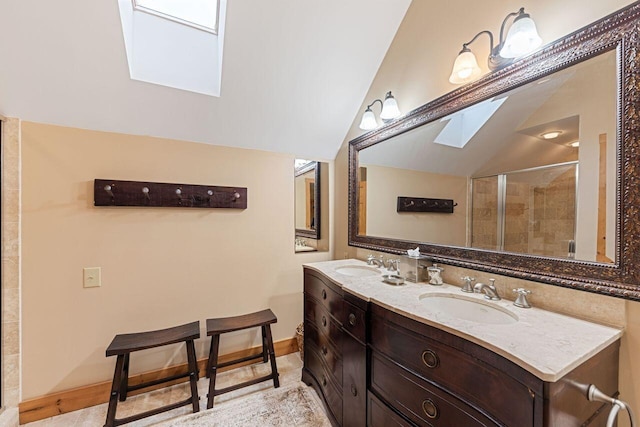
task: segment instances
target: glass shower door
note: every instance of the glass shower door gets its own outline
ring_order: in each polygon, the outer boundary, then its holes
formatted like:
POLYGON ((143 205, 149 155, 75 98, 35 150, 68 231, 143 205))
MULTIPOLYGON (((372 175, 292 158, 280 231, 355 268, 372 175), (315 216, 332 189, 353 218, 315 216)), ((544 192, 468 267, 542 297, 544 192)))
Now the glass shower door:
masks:
POLYGON ((575 250, 577 170, 577 164, 573 163, 510 173, 506 174, 503 249, 507 251, 554 257, 572 257, 575 250))
POLYGON ((535 255, 572 258, 575 251, 577 176, 577 161, 512 172, 493 176, 472 179, 472 199, 471 246, 475 248, 523 253, 535 255))

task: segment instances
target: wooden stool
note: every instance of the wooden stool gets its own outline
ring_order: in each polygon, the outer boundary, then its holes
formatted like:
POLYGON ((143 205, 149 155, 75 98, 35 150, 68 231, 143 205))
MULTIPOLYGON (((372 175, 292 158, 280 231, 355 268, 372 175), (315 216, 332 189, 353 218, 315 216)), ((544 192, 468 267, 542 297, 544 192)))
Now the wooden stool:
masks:
POLYGON ((270 324, 277 322, 277 318, 270 309, 235 317, 206 319, 207 335, 212 337, 209 357, 207 367, 207 374, 210 378, 207 405, 208 409, 213 407, 215 396, 230 392, 248 386, 272 379, 275 388, 279 388, 279 381, 270 324), (260 326, 262 330, 262 353, 223 363, 218 363, 220 334, 260 326), (265 363, 271 359, 271 374, 218 390, 215 389, 216 376, 218 368, 224 367, 259 358, 265 363))
POLYGON ((110 396, 105 427, 114 427, 184 406, 192 404, 194 413, 199 411, 199 401, 197 388, 198 372, 194 343, 194 339, 200 338, 199 321, 167 329, 137 333, 117 335, 106 350, 106 357, 116 355, 117 359, 110 396), (188 372, 154 380, 132 386, 128 386, 128 380, 130 353, 136 351, 172 344, 186 342, 188 365, 188 372), (191 392, 191 397, 185 400, 121 419, 115 419, 118 399, 122 402, 126 400, 128 392, 171 381, 189 376, 191 392))

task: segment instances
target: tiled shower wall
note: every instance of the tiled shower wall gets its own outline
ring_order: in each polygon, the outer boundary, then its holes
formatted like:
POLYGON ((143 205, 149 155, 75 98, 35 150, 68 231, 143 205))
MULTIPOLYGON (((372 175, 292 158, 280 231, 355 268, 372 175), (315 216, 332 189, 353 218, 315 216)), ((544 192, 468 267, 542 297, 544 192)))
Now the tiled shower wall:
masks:
POLYGON ((2 122, 2 232, 2 317, 1 321, 2 335, 1 378, 0 388, 1 396, 0 425, 9 427, 18 425, 18 405, 20 398, 20 120, 11 118, 7 119, 1 118, 2 122))

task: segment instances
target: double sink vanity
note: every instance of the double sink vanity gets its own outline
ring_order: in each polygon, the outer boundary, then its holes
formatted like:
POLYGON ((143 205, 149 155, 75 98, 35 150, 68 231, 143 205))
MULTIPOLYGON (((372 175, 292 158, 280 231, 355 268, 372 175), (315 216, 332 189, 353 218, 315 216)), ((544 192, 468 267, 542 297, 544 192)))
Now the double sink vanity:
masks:
POLYGON ((602 403, 587 401, 586 388, 592 383, 609 395, 616 395, 618 388, 618 367, 620 330, 536 308, 518 308, 510 300, 488 301, 483 294, 462 292, 460 287, 445 283, 440 286, 408 282, 397 287, 383 282, 385 270, 358 260, 351 259, 307 264, 304 268, 304 298, 305 328, 303 381, 315 388, 325 405, 332 424, 338 426, 405 426, 422 425, 445 426, 604 426, 607 415, 602 403))

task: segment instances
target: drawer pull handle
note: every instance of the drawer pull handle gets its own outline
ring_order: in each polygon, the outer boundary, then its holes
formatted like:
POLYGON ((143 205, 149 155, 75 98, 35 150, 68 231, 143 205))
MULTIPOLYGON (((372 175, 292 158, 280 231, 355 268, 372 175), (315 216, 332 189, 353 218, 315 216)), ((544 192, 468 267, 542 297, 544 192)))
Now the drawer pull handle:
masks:
POLYGON ((356 317, 354 313, 350 313, 348 317, 348 322, 351 326, 355 326, 356 322, 356 317))
POLYGON ((422 354, 422 360, 425 365, 430 368, 436 368, 439 364, 439 359, 437 355, 434 351, 430 350, 425 350, 422 354))
POLYGON ((327 294, 326 290, 323 289, 322 292, 322 299, 326 299, 327 298, 327 294))
POLYGON ((354 384, 351 384, 351 392, 354 397, 357 397, 358 393, 357 389, 354 384))
POLYGON ((426 400, 422 402, 422 407, 423 411, 428 418, 432 419, 436 419, 439 415, 439 410, 435 403, 430 399, 426 399, 426 400))
POLYGON ((326 346, 323 346, 322 349, 323 356, 324 355, 326 356, 328 352, 328 350, 326 346))
POLYGON ((322 324, 325 328, 327 325, 327 321, 325 316, 323 316, 322 319, 322 324))
POLYGON ((322 383, 323 387, 326 387, 327 385, 327 380, 325 376, 323 376, 322 379, 322 383))

